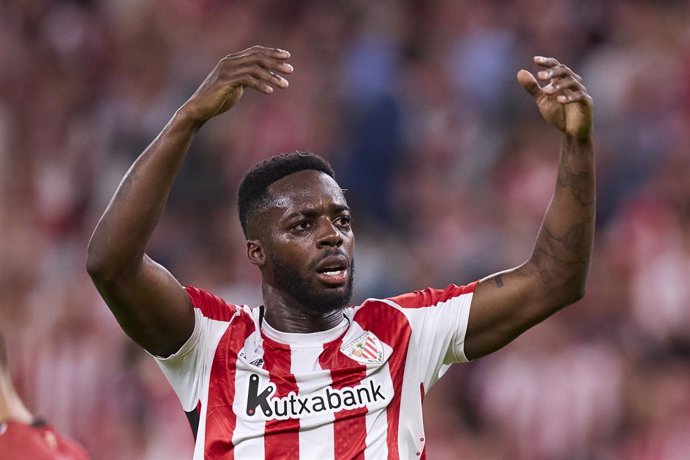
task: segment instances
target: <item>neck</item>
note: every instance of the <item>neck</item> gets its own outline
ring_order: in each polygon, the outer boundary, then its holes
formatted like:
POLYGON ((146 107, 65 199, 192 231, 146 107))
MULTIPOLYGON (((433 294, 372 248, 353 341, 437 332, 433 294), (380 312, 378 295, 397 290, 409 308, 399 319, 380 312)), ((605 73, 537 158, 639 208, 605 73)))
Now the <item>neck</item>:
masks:
POLYGON ((315 313, 309 311, 285 293, 277 290, 264 282, 262 289, 263 296, 265 307, 265 320, 275 329, 279 331, 291 333, 306 333, 323 331, 333 328, 342 322, 344 316, 342 308, 325 313, 315 313))
POLYGON ((25 406, 13 387, 9 374, 0 371, 0 421, 5 420, 13 420, 28 424, 32 423, 34 418, 25 406))

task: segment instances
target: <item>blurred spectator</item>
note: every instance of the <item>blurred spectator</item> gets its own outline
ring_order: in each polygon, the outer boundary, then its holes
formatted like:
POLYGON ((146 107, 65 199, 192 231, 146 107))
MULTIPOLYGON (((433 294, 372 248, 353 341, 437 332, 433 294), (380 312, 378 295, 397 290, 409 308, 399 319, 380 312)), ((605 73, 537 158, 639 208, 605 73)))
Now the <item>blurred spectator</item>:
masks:
POLYGON ((0 331, 0 458, 26 458, 34 460, 85 460, 89 458, 85 450, 74 441, 63 436, 44 420, 33 415, 28 410, 14 388, 9 369, 9 359, 4 336, 0 331))

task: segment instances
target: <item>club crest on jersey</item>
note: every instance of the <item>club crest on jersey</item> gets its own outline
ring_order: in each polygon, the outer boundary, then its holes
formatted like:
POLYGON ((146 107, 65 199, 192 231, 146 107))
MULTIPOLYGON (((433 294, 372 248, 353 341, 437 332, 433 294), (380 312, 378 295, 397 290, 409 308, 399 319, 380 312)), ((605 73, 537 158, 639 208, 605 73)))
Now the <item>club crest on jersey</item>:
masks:
POLYGON ((381 341, 371 332, 365 332, 355 340, 341 347, 340 351, 355 361, 365 364, 379 364, 383 363, 384 355, 384 350, 381 341))

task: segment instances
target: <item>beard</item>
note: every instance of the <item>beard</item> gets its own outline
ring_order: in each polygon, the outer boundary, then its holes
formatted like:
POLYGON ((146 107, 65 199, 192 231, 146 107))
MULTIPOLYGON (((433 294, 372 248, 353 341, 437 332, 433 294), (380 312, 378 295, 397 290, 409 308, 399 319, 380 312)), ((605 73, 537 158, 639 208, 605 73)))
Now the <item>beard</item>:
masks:
POLYGON ((277 287, 298 302, 309 314, 324 314, 344 308, 350 301, 352 297, 354 273, 354 260, 351 260, 348 270, 348 279, 344 287, 335 288, 319 287, 315 286, 313 282, 303 276, 296 270, 272 254, 271 258, 274 269, 274 278, 277 287))

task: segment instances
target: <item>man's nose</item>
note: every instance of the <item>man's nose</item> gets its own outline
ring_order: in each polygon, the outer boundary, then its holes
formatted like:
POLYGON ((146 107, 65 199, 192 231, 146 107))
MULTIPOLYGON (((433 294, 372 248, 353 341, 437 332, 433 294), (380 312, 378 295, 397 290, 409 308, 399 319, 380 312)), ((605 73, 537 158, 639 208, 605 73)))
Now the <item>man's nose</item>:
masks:
POLYGON ((317 241, 317 246, 322 247, 329 246, 336 247, 340 247, 343 242, 343 238, 341 233, 336 227, 332 221, 328 220, 321 225, 319 230, 320 232, 317 241))

